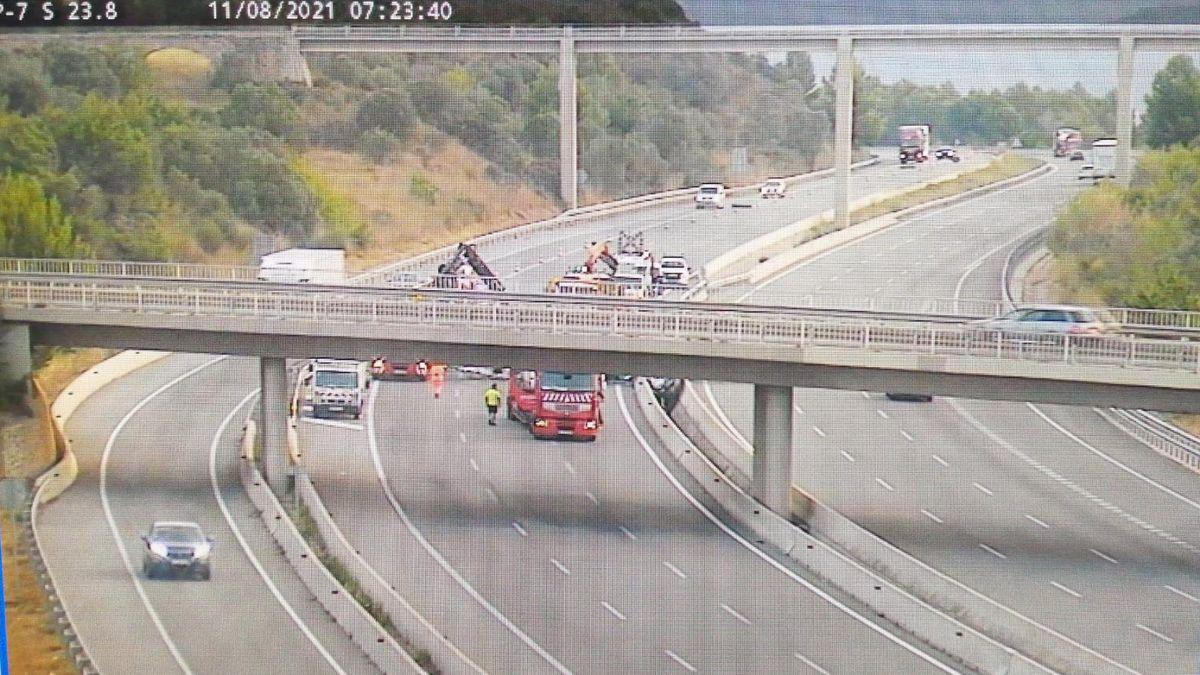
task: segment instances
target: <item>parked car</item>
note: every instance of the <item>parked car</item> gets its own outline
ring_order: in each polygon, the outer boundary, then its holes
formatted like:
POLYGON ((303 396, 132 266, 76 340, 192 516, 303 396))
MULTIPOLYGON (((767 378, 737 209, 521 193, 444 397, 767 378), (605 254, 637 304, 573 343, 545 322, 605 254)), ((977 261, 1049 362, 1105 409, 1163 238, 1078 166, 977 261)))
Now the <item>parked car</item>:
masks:
POLYGON ((1071 305, 1037 305, 1018 308, 1000 317, 975 322, 973 326, 980 329, 1005 333, 1038 333, 1084 335, 1107 335, 1121 333, 1122 327, 1107 310, 1071 305))
POLYGON ((210 557, 214 544, 213 540, 205 535, 200 526, 194 522, 174 521, 159 521, 152 524, 149 533, 140 537, 146 546, 142 566, 144 575, 150 579, 182 573, 205 580, 211 579, 211 564, 210 557))
POLYGON ((933 156, 938 160, 947 159, 957 163, 961 159, 956 149, 948 146, 944 146, 936 149, 933 156))
POLYGON ((696 209, 711 207, 723 209, 725 205, 726 195, 726 189, 723 184, 713 183, 700 185, 695 198, 696 209))
POLYGON ((763 199, 774 198, 784 198, 786 191, 786 183, 779 179, 768 179, 760 188, 760 195, 763 199))

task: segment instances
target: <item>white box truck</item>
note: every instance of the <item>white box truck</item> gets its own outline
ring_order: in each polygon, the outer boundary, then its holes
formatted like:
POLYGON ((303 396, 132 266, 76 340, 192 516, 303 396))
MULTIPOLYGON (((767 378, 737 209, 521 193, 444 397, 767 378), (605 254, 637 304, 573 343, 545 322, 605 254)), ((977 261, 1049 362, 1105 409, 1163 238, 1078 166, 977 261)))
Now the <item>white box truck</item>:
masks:
POLYGON ((1090 162, 1081 168, 1078 178, 1096 181, 1107 178, 1116 178, 1115 168, 1117 140, 1112 138, 1096 139, 1091 145, 1091 153, 1090 162))
POLYGON ((346 278, 345 265, 345 251, 341 249, 323 248, 293 248, 267 254, 261 257, 258 280, 279 283, 343 284, 346 278))

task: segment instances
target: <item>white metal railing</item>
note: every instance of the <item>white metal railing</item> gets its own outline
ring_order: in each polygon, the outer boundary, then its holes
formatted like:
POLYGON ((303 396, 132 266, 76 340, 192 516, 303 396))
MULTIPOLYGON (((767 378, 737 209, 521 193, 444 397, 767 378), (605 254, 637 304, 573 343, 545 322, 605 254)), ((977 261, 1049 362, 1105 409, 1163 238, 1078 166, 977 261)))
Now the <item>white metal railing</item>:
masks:
POLYGON ((226 266, 178 263, 65 259, 42 259, 0 258, 0 273, 35 274, 49 274, 70 276, 89 275, 120 277, 137 277, 224 281, 248 281, 257 279, 258 268, 250 266, 226 266))
POLYGON ((1129 410, 1112 408, 1110 412, 1117 417, 1111 420, 1123 430, 1162 454, 1200 473, 1200 439, 1151 413, 1143 410, 1129 410))
POLYGON ((630 351, 643 350, 650 340, 687 341, 697 345, 727 343, 761 346, 825 346, 859 350, 980 357, 1032 362, 1152 368, 1168 371, 1200 372, 1200 343, 1136 339, 1127 337, 998 333, 969 326, 846 318, 782 315, 725 308, 663 306, 645 302, 614 303, 580 299, 562 303, 551 295, 544 299, 520 299, 438 296, 415 293, 363 290, 341 293, 332 290, 193 283, 182 285, 160 282, 34 280, 0 280, 0 310, 24 309, 23 318, 43 312, 50 321, 58 310, 144 315, 189 315, 199 317, 244 317, 399 327, 417 325, 546 333, 577 337, 604 336, 614 338, 611 349, 622 349, 619 340, 632 340, 630 351))

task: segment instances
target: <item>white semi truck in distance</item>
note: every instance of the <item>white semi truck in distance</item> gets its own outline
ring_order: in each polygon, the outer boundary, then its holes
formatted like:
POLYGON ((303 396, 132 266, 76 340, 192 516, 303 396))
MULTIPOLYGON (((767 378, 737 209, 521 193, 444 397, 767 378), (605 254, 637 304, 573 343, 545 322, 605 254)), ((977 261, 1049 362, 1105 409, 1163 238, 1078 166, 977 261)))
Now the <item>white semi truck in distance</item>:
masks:
POLYGON ((1092 141, 1090 162, 1082 167, 1077 179, 1090 179, 1097 181, 1107 178, 1116 178, 1115 169, 1117 140, 1113 138, 1103 138, 1092 141))
POLYGON ((345 258, 345 251, 341 249, 325 248, 293 248, 267 254, 261 257, 258 278, 261 281, 285 283, 342 284, 346 279, 345 258))

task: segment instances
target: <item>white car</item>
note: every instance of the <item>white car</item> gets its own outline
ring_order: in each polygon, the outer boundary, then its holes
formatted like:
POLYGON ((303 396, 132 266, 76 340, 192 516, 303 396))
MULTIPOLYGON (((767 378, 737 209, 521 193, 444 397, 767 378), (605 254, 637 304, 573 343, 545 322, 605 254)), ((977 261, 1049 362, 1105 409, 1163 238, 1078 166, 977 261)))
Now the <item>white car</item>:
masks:
POLYGON ((726 196, 726 187, 722 184, 711 183, 700 185, 695 198, 696 209, 711 207, 723 209, 725 204, 726 196))
POLYGON ((784 198, 786 190, 786 185, 782 180, 776 179, 768 179, 760 188, 760 196, 764 199, 773 198, 784 198))
POLYGON ((686 259, 682 256, 664 256, 659 263, 659 274, 664 283, 672 284, 685 285, 689 284, 693 276, 693 272, 686 259))

